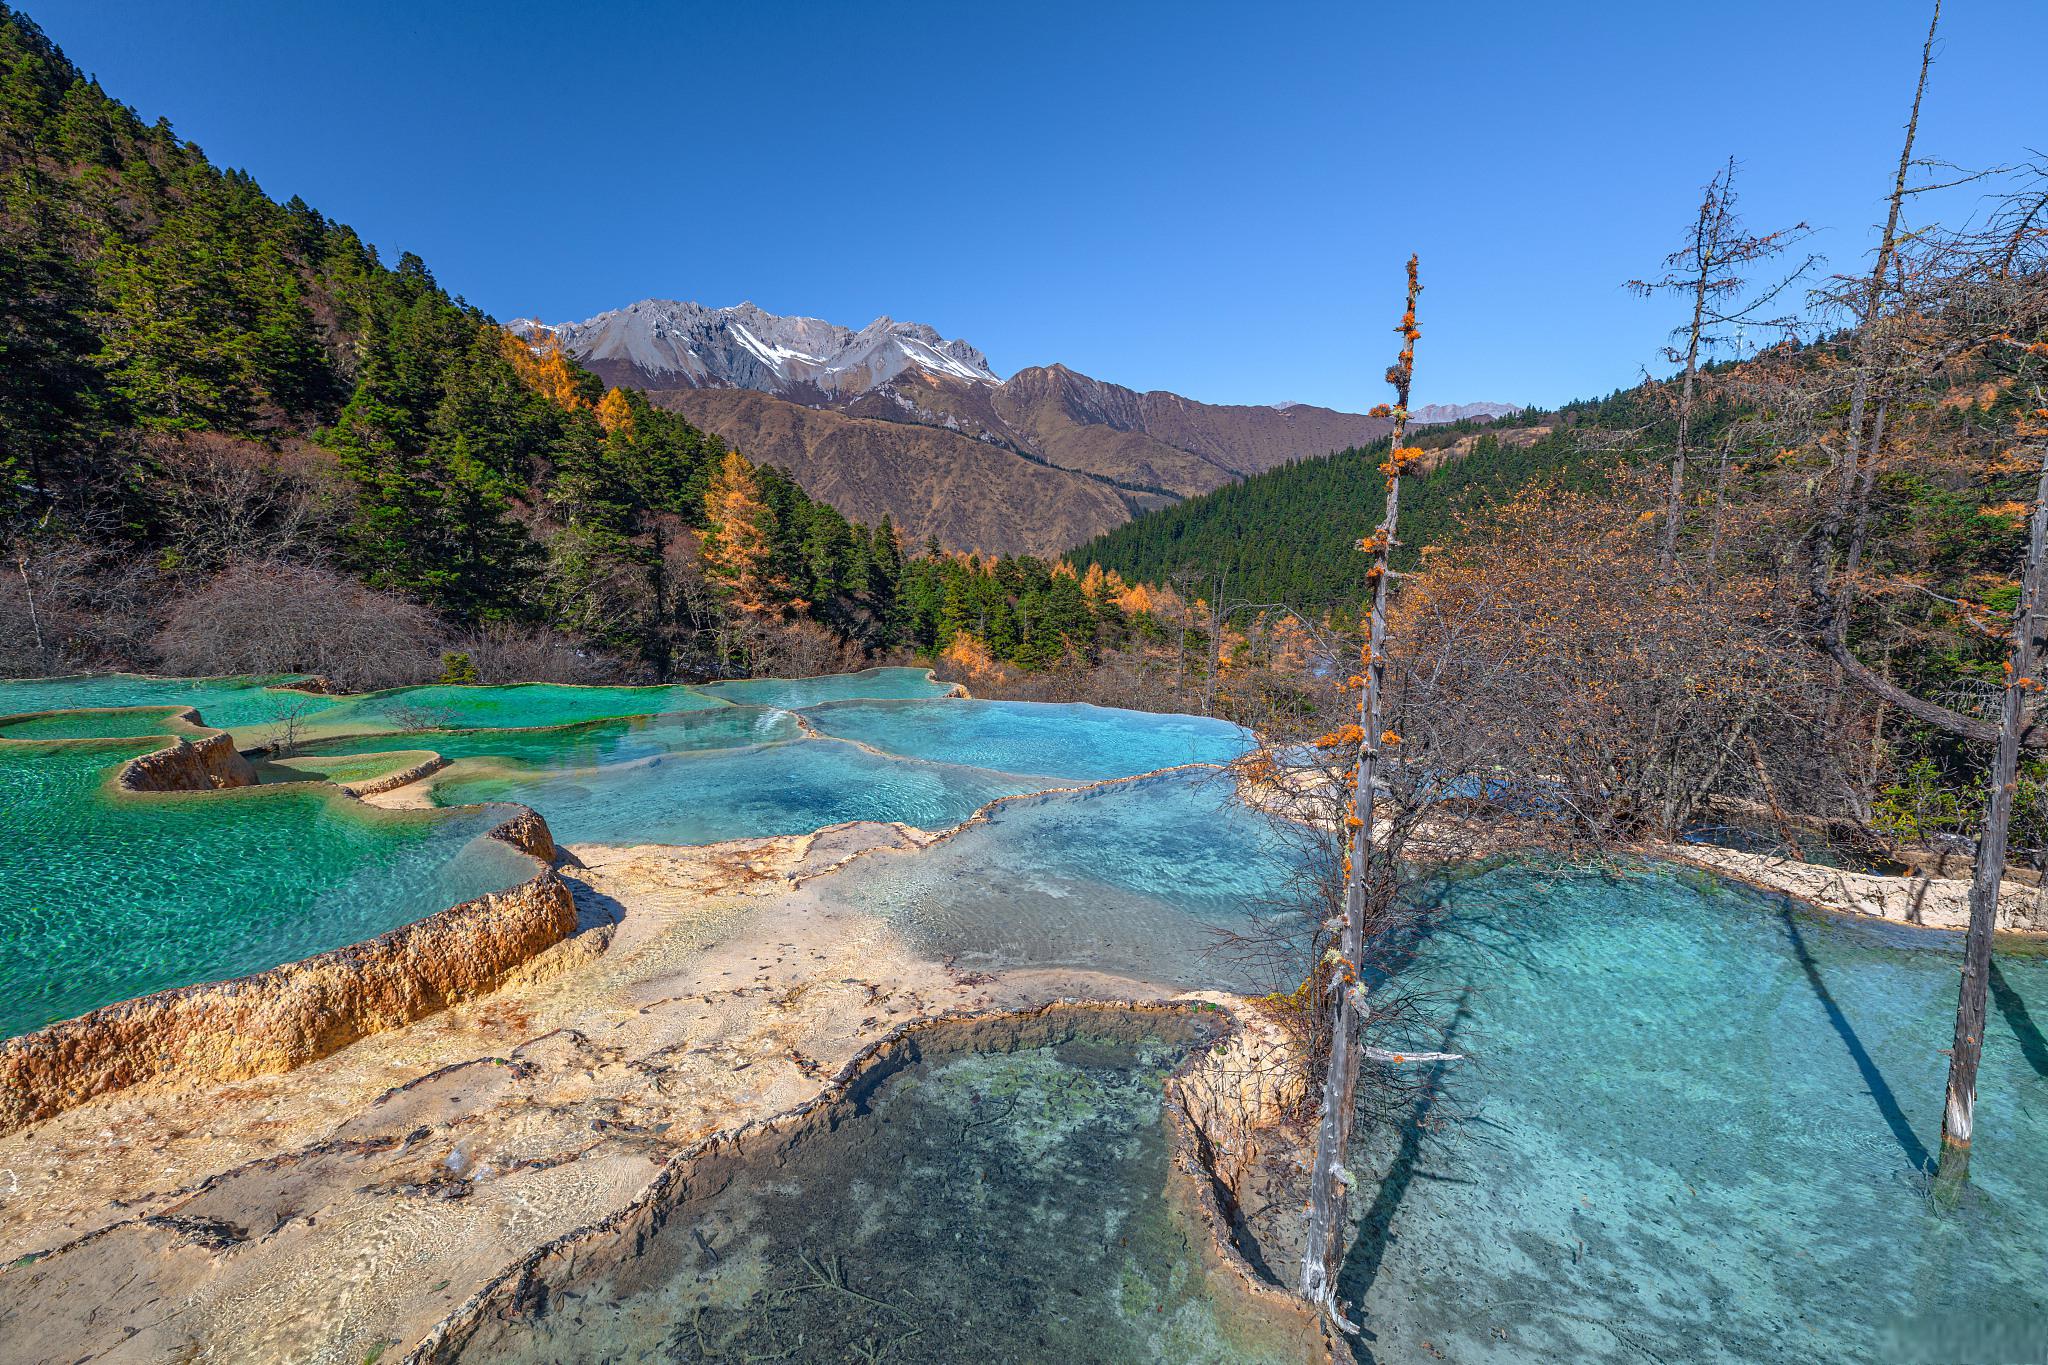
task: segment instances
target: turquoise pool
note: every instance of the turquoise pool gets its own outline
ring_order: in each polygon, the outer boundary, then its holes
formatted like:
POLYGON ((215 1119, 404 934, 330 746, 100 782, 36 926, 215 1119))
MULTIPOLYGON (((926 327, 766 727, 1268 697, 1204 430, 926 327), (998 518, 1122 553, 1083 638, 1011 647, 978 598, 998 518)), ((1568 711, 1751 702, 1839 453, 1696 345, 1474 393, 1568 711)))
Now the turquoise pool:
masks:
POLYGON ((1141 774, 1176 765, 1228 763, 1251 747, 1247 732, 1228 722, 1192 716, 1156 714, 1086 705, 951 700, 947 701, 859 702, 822 706, 807 715, 824 733, 864 743, 891 754, 1013 772, 1049 775, 1077 782, 1141 774))
POLYGON ((1364 1223, 1341 1286, 1368 1314, 1360 1358, 1383 1362, 1568 1360, 1735 1362, 2041 1360, 2048 1352, 2048 959, 2002 954, 1983 1066, 1971 1190, 1958 1210, 1937 1215, 1925 1200, 1922 1167, 1938 1136, 1960 937, 1822 917, 1729 884, 1657 874, 1619 880, 1508 869, 1455 887, 1441 929, 1421 946, 1413 978, 1438 990, 1465 1062, 1441 1068, 1442 1096, 1372 1134, 1355 1155, 1364 1223))
MULTIPOLYGON (((1921 1169, 1935 1140, 1955 986, 1957 937, 1820 917, 1711 878, 1655 872, 1623 878, 1500 867, 1453 882, 1404 979, 1431 990, 1467 1062, 1441 1068, 1437 1092, 1363 1132, 1355 1154, 1360 1228, 1342 1282, 1367 1315, 1359 1357, 1379 1362, 2048 1359, 2048 957, 2001 952, 1984 1066, 1973 1184, 1958 1209, 1933 1212, 1921 1169)), ((96 680, 0 684, 0 710, 67 703, 160 709, 50 715, 0 727, 0 801, 32 851, 0 899, 0 1035, 159 986, 223 977, 361 938, 525 874, 517 854, 476 836, 495 818, 467 803, 517 800, 540 808, 562 841, 705 843, 874 818, 945 829, 987 806, 985 817, 921 852, 873 855, 814 885, 821 896, 887 916, 914 942, 967 968, 1102 971, 1176 985, 1261 991, 1297 981, 1302 964, 1216 952, 1217 937, 1262 914, 1286 922, 1296 852, 1277 828, 1237 807, 1213 767, 1063 791, 1051 788, 1233 758, 1243 738, 1218 723, 1107 710, 932 699, 915 669, 844 679, 691 689, 426 689, 333 701, 351 726, 404 731, 313 742, 308 757, 431 748, 461 762, 433 792, 447 810, 402 816, 369 810, 320 787, 115 799, 104 784, 112 765, 155 744, 173 704, 244 717, 265 704, 276 680, 96 680)), ((775 1327, 735 1317, 736 1339, 773 1345, 775 1327)))
POLYGON ((649 717, 631 717, 540 729, 468 729, 413 731, 339 737, 300 745, 293 752, 305 756, 368 754, 426 750, 452 760, 487 759, 492 766, 520 769, 578 769, 632 762, 671 753, 738 748, 797 738, 801 732, 793 712, 763 707, 721 706, 649 717))
POLYGON ((1182 771, 1073 792, 1032 795, 994 807, 987 819, 916 855, 889 854, 860 860, 820 885, 822 896, 891 917, 926 950, 980 969, 1061 968, 1111 972, 1178 986, 1266 991, 1298 982, 1303 964, 1219 951, 1218 931, 1246 929, 1248 912, 1291 915, 1289 850, 1270 824, 1233 805, 1230 785, 1213 774, 1182 771))
POLYGON ((398 813, 377 811, 317 785, 178 794, 114 794, 107 781, 120 762, 161 745, 148 739, 0 744, 0 804, 18 852, 0 883, 0 1036, 11 1036, 95 1007, 163 988, 232 977, 359 941, 533 875, 532 861, 499 841, 479 837, 504 817, 493 811, 398 813))
POLYGON ((623 1227, 543 1262, 520 1312, 489 1311, 433 1358, 498 1364, 678 1360, 890 1361, 903 1365, 955 1365, 959 1362, 1128 1362, 1132 1365, 1244 1365, 1301 1361, 1307 1333, 1290 1313, 1283 1329, 1205 1272, 1204 1227, 1170 1197, 1162 1093, 1167 1074, 1199 1037, 1185 1019, 1104 1014, 979 1028, 953 1042, 939 1029, 921 1035, 911 1059, 796 1135, 762 1134, 699 1161, 690 1180, 623 1227))
POLYGON ((228 729, 269 724, 294 711, 309 713, 327 709, 340 700, 292 690, 293 677, 165 678, 126 674, 100 674, 36 679, 0 679, 0 715, 63 709, 154 706, 193 707, 201 711, 208 724, 228 729))
POLYGON ((951 765, 877 757, 852 745, 826 740, 802 740, 750 748, 673 753, 592 768, 450 777, 432 788, 435 802, 448 805, 485 801, 513 801, 542 810, 560 842, 701 844, 731 839, 802 833, 852 820, 897 821, 932 830, 958 823, 990 800, 1043 785, 1013 775, 951 765))

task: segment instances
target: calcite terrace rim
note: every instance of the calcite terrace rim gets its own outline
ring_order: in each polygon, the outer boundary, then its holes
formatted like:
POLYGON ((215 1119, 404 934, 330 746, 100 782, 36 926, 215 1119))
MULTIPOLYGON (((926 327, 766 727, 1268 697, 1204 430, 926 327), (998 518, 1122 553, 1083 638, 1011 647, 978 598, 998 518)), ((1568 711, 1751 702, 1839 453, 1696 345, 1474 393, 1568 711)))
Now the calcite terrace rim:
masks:
MULTIPOLYGON (((528 807, 504 802, 505 817, 480 836, 509 845, 536 864, 532 876, 497 891, 463 901, 365 939, 226 979, 172 987, 120 1000, 0 1041, 0 1135, 10 1134, 112 1092, 150 1081, 228 1080, 287 1071, 386 1029, 401 1026, 493 989, 505 974, 576 932, 577 916, 572 896, 552 866, 557 850, 544 819, 528 807), (319 982, 330 974, 361 976, 382 968, 404 1001, 396 1011, 379 1011, 364 989, 351 989, 339 1010, 319 999, 319 982), (408 962, 445 956, 466 937, 484 943, 482 980, 435 982, 408 962), (201 1064, 192 1055, 205 1046, 210 1028, 248 1058, 269 1046, 273 1060, 201 1064), (277 1001, 284 1017, 252 1035, 238 1006, 277 1001), (94 1066, 91 1057, 118 1038, 120 1064, 94 1066), (188 1023, 196 1034, 179 1037, 188 1023)), ((12 739, 0 734, 0 744, 114 749, 158 738, 166 741, 121 763, 104 781, 109 796, 120 801, 264 799, 276 793, 309 791, 371 823, 403 817, 370 805, 339 784, 317 779, 258 785, 228 731, 207 727, 194 707, 148 706, 58 709, 9 716, 165 711, 171 727, 161 736, 12 739), (219 787, 174 774, 185 786, 168 790, 148 784, 152 766, 186 752, 208 755, 228 766, 230 781, 219 787)))
POLYGON ((1230 1215, 1217 1191, 1225 1182, 1204 1155, 1196 1120, 1171 1099, 1212 1054, 1245 1031, 1250 1002, 1238 996, 1184 991, 1169 996, 1102 999, 1062 996, 1031 1006, 994 1009, 956 1008, 904 1022, 862 1047, 808 1098, 784 1110, 710 1133, 671 1155, 635 1196, 600 1216, 537 1245, 489 1278, 409 1349, 399 1365, 451 1365, 494 1306, 516 1303, 546 1261, 619 1235, 631 1219, 654 1208, 691 1177, 704 1158, 747 1144, 766 1141, 858 1100, 863 1082, 879 1083, 918 1060, 923 1036, 988 1025, 1025 1027, 1063 1015, 1124 1017, 1184 1015, 1195 1027, 1187 1052, 1166 1079, 1161 1117, 1169 1136, 1168 1189, 1210 1233, 1205 1250, 1265 1312, 1293 1316, 1322 1346, 1321 1361, 1337 1359, 1323 1315, 1258 1271, 1232 1241, 1230 1215), (1204 1027, 1220 1018, 1221 1029, 1204 1027))

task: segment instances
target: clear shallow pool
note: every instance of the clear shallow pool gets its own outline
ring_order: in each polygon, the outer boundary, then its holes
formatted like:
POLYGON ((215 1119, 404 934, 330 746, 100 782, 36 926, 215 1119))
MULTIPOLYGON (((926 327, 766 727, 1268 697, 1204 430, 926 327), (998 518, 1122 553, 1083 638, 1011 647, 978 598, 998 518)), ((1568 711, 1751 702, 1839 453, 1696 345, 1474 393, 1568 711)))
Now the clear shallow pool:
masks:
POLYGON ((322 695, 290 687, 300 676, 179 678, 124 674, 95 674, 33 679, 0 679, 0 716, 61 709, 170 705, 197 707, 208 726, 247 732, 267 742, 287 720, 298 726, 300 736, 458 728, 539 728, 629 717, 666 715, 736 705, 793 708, 858 698, 928 698, 948 695, 952 685, 933 682, 924 668, 878 668, 856 673, 806 679, 757 679, 707 685, 593 686, 541 683, 498 685, 423 685, 362 694, 322 695))
POLYGON ((310 713, 328 709, 339 700, 293 690, 288 685, 295 677, 162 678, 127 674, 96 674, 34 679, 0 679, 0 715, 71 708, 162 706, 198 708, 209 725, 227 729, 270 724, 293 712, 310 713))
POLYGON ((739 748, 798 737, 801 732, 792 712, 764 707, 719 706, 711 709, 601 721, 544 729, 483 729, 410 731, 322 740, 298 746, 294 753, 308 758, 400 752, 431 751, 451 760, 488 759, 495 766, 535 769, 590 768, 694 750, 739 748))
MULTIPOLYGON (((2048 1359, 2048 959, 2002 954, 1987 1045, 1973 1187, 1961 1208, 1937 1217, 1922 1200, 1920 1166, 1936 1139, 1959 939, 1860 922, 1822 920, 1731 885, 1659 874, 1618 881, 1502 869, 1460 881, 1414 972, 1461 1003, 1448 1093, 1411 1122, 1364 1134, 1357 1154, 1364 1231, 1345 1268, 1345 1291, 1366 1304, 1365 1358, 1388 1362, 2048 1359)), ((164 712, 42 717, 0 736, 129 735, 100 743, 0 742, 0 798, 29 857, 0 892, 0 1035, 163 985, 227 976, 362 938, 526 874, 512 851, 475 839, 491 816, 387 817, 310 789, 110 800, 106 769, 152 746, 164 712)), ((726 704, 542 730, 480 727, 629 700, 554 695, 646 689, 423 689, 461 693, 469 727, 308 745, 309 759, 431 748, 468 763, 435 793, 443 803, 512 798, 536 805, 564 840, 686 842, 799 831, 858 817, 945 828, 997 796, 1203 756, 1231 739, 1206 723, 1112 712, 951 702, 817 703, 814 724, 908 758, 803 738, 787 709, 726 704)), ((890 917, 927 949, 975 966, 1094 969, 1180 985, 1270 989, 1268 967, 1212 953, 1213 933, 1286 898, 1288 854, 1266 823, 1231 807, 1222 781, 1184 773, 1012 801, 928 851, 866 857, 817 888, 890 917)), ((858 1175, 877 1196, 830 1223, 796 1221, 819 1205, 818 1187, 760 1181, 743 1193, 745 1227, 804 1232, 747 1243, 748 1263, 782 1276, 829 1242, 848 1266, 957 1312, 934 1258, 967 1253, 899 1223, 863 1232, 871 1204, 908 1219, 919 1207, 881 1182, 924 1168, 874 1128, 875 1166, 850 1147, 819 1170, 858 1175)), ((703 1287, 692 1268, 648 1299, 622 1287, 620 1330, 658 1320, 664 1336, 630 1338, 635 1350, 710 1340, 768 1351, 793 1322, 836 1351, 868 1344, 883 1322, 741 1278, 703 1287)), ((1011 1225, 1040 1228, 1053 1261, 1074 1260, 1084 1296, 1118 1270, 1073 1252, 1064 1235, 998 1201, 996 1230, 973 1235, 1017 1267, 1025 1328, 1037 1330, 1062 1272, 1005 1241, 1011 1225)), ((211 720, 267 703, 255 683, 110 679, 51 694, 49 704, 197 705, 211 720)), ((1116 1360, 1168 1349, 1078 1307, 1071 1316, 1116 1360)), ((1129 1201, 1144 1180, 1094 1151, 1118 1184, 1104 1199, 1129 1201)), ((932 1150, 979 1152, 980 1138, 939 1126, 932 1150)), ((1030 1089, 1033 1113, 1084 1087, 1030 1089)), ((27 710, 22 687, 0 683, 0 710, 27 710)), ((957 1061, 986 1088, 995 1058, 957 1061)), ((900 1338, 901 1360, 947 1340, 900 1338)), ((982 1228, 974 1208, 933 1226, 982 1228)), ((1031 1351, 1090 1337, 1034 1339, 1031 1351)))
POLYGON ((1232 786, 1212 772, 1168 773, 1076 792, 1036 795, 1000 804, 981 822, 924 851, 863 858, 819 885, 821 895, 892 918, 926 949, 983 968, 1050 967, 1099 970, 1185 987, 1269 990, 1280 984, 1274 964, 1216 951, 1218 929, 1245 930, 1249 911, 1271 912, 1287 902, 1289 854, 1268 822, 1232 804, 1232 786))
POLYGON ((808 713, 810 720, 824 733, 865 743, 892 754, 1007 771, 1087 781, 1135 775, 1183 764, 1224 764, 1242 755, 1250 745, 1245 731, 1227 722, 1192 716, 1149 713, 1076 704, 949 700, 918 702, 857 702, 824 706, 808 713))
POLYGON ((433 800, 444 805, 483 801, 514 801, 541 809, 559 842, 702 844, 730 839, 797 834, 852 820, 899 821, 930 830, 958 824, 991 799, 1044 785, 1030 779, 972 768, 879 757, 848 744, 827 740, 801 740, 747 748, 672 753, 594 768, 450 776, 433 787, 433 800))
POLYGON ((1344 1266, 1345 1295, 1363 1299, 1371 1333, 1359 1358, 1404 1363, 1461 1360, 1824 1362, 2048 1359, 2048 960, 2002 954, 1984 1060, 1971 1192, 1961 1209, 1940 1217, 1928 1211, 1918 1170, 1937 1141, 1961 937, 1814 916, 1734 885, 1659 875, 1618 880, 1503 870, 1458 886, 1444 927, 1424 945, 1416 975, 1464 1000, 1454 1043, 1475 1061, 1444 1069, 1450 1092, 1415 1124, 1375 1132, 1356 1154, 1366 1233, 1344 1266))
POLYGON ((529 1295, 515 1319, 487 1313, 474 1337, 438 1358, 485 1362, 736 1360, 950 1362, 1258 1362, 1302 1359, 1301 1344, 1238 1301, 1212 1299, 1197 1240, 1210 1234, 1171 1200, 1161 1087, 1192 1036, 1173 1018, 1125 1023, 1106 1017, 1008 1039, 983 1026, 980 1049, 947 1048, 942 1035, 928 1035, 921 1057, 797 1134, 761 1137, 735 1157, 719 1151, 702 1160, 658 1208, 539 1270, 545 1292, 529 1295))
POLYGON ((736 704, 799 708, 830 702, 864 698, 883 699, 936 698, 950 695, 954 685, 935 681, 927 669, 907 667, 885 667, 851 673, 792 679, 757 678, 701 685, 703 693, 736 704))
POLYGON ((147 795, 111 793, 106 781, 119 762, 161 746, 159 739, 59 743, 0 742, 0 803, 14 851, 0 885, 0 1036, 11 1036, 108 1003, 164 988, 240 975, 359 941, 532 875, 532 861, 483 833, 504 818, 502 812, 392 813, 373 810, 328 789, 309 787, 147 795))
POLYGON ((336 699, 338 704, 311 717, 309 722, 322 733, 360 729, 411 730, 454 728, 546 727, 631 716, 650 716, 725 706, 692 686, 578 686, 538 683, 510 685, 426 685, 336 699))
POLYGON ((27 715, 0 720, 0 739, 19 740, 42 740, 120 738, 173 734, 189 728, 181 722, 182 707, 143 706, 126 709, 61 711, 27 715))

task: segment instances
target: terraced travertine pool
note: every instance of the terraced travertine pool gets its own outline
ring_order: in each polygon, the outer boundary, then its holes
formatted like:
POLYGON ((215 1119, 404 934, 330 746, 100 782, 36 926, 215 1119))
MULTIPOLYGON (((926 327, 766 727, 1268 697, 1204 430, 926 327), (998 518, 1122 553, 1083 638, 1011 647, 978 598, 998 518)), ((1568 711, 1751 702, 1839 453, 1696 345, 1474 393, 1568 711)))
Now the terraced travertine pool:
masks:
POLYGON ((1105 1012, 927 1030, 910 1053, 862 1091, 788 1133, 766 1131, 694 1163, 691 1175, 616 1232, 583 1240, 543 1263, 526 1312, 479 1314, 474 1328, 431 1359, 494 1362, 713 1360, 960 1362, 1146 1361, 1169 1365, 1247 1365, 1305 1360, 1305 1314, 1272 1319, 1204 1277, 1208 1228, 1170 1197, 1161 1092, 1168 1073, 1203 1033, 1186 1017, 1105 1012))
MULTIPOLYGON (((163 738, 0 739, 0 808, 12 850, 0 886, 0 1038, 158 989, 241 975, 359 941, 533 875, 533 860, 484 834, 504 817, 488 808, 422 813, 377 811, 320 784, 196 793, 115 793, 111 778, 122 762, 162 746, 163 738)), ((135 713, 116 713, 111 728, 120 732, 135 713)))
MULTIPOLYGON (((2000 952, 1970 1194, 1956 1210, 1930 1209, 1920 1168, 1936 1139, 1958 944, 1952 936, 1824 917, 1731 884, 1652 871, 1622 878, 1506 867, 1452 883, 1410 973, 1437 989, 1467 1062, 1445 1070, 1440 1095, 1363 1136, 1356 1155, 1361 1226, 1343 1281, 1367 1312, 1361 1360, 1823 1360, 2048 1359, 2048 959, 2000 952)), ((983 817, 927 849, 869 855, 816 884, 820 895, 888 917, 926 950, 969 967, 1080 967, 1175 986, 1271 987, 1258 968, 1211 952, 1212 929, 1241 926, 1252 909, 1283 911, 1290 850, 1213 775, 1245 739, 1219 722, 1082 708, 947 700, 915 669, 835 679, 678 689, 434 689, 312 702, 270 680, 91 679, 0 684, 0 714, 74 706, 197 706, 206 719, 264 734, 282 705, 316 738, 292 761, 318 771, 428 750, 453 760, 431 790, 444 811, 378 813, 315 785, 139 799, 106 791, 105 774, 175 725, 164 710, 72 713, 0 724, 0 795, 23 850, 0 905, 0 1033, 177 981, 221 977, 375 932, 521 872, 474 837, 489 820, 462 803, 518 800, 542 810, 563 842, 685 842, 802 831, 857 817, 946 829, 981 809, 983 817)), ((945 1240, 903 1234, 840 1249, 900 1258, 882 1268, 895 1285, 924 1286, 955 1272, 945 1240)), ((786 1272, 806 1247, 762 1190, 751 1257, 786 1272)), ((817 1150, 815 1180, 871 1174, 880 1137, 817 1150)), ((754 1345, 775 1335, 729 1297, 712 1326, 754 1345)), ((996 1237, 1000 1203, 956 1210, 974 1237, 996 1237)), ((1022 1106, 985 1135, 990 1143, 1028 1138, 1022 1106)), ((1161 1359, 1154 1347, 1121 1339, 1097 1358, 1161 1359)), ((694 1265, 662 1291, 679 1305, 697 1292, 694 1265)), ((601 1355, 602 1333, 555 1358, 601 1355)))

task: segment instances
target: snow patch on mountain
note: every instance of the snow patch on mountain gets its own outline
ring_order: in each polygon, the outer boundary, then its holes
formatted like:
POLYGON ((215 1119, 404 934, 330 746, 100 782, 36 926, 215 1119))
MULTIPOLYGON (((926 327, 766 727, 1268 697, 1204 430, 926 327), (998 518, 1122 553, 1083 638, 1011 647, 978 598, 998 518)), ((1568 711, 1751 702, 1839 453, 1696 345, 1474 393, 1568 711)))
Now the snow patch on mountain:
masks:
POLYGON ((857 331, 819 319, 773 315, 749 303, 714 309, 693 302, 649 299, 581 321, 552 325, 526 319, 510 324, 513 331, 527 338, 550 332, 569 353, 585 363, 613 362, 640 370, 650 387, 742 387, 805 400, 846 398, 874 390, 912 367, 977 384, 999 384, 983 353, 963 340, 947 340, 928 325, 879 318, 857 331))
POLYGON ((1431 404, 1410 410, 1409 421, 1416 425, 1441 424, 1476 418, 1495 418, 1515 414, 1524 410, 1522 405, 1483 401, 1463 404, 1431 404))

